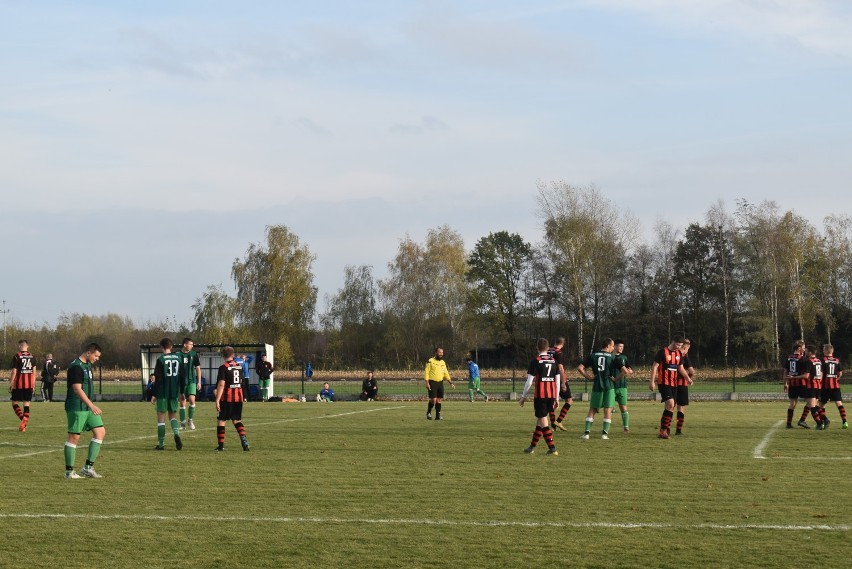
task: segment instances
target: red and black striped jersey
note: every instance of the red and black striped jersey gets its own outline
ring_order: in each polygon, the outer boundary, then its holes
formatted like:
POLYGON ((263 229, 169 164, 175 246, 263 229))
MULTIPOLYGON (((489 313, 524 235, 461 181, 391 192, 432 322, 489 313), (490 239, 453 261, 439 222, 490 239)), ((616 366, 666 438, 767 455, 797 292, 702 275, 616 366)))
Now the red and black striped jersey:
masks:
POLYGON ((15 385, 17 389, 35 389, 35 357, 28 351, 19 351, 13 357, 11 367, 16 373, 16 378, 15 385))
POLYGON ((826 356, 822 358, 822 364, 823 380, 822 385, 823 389, 840 389, 840 380, 842 369, 840 362, 840 360, 832 355, 833 356, 826 356))
POLYGON ((556 360, 549 354, 541 354, 532 360, 528 369, 528 375, 534 376, 534 398, 558 398, 559 386, 559 366, 556 360))
POLYGON ((224 389, 220 400, 225 402, 232 403, 245 401, 242 382, 242 365, 232 360, 227 360, 219 367, 217 375, 217 384, 224 381, 224 389))
POLYGON ((681 364, 682 358, 682 354, 679 349, 671 350, 667 347, 659 351, 656 355, 654 361, 659 364, 656 379, 658 385, 665 385, 673 387, 677 385, 679 373, 678 369, 681 364))
POLYGON ((787 357, 785 369, 785 380, 789 386, 801 386, 806 384, 806 380, 804 378, 796 379, 792 379, 796 376, 802 375, 806 372, 807 366, 807 361, 804 356, 797 354, 792 354, 787 357))
MULTIPOLYGON (((676 386, 689 386, 689 381, 682 376, 683 375, 678 374, 676 380, 676 386)), ((683 354, 681 360, 681 365, 688 371, 691 366, 692 368, 688 355, 683 354)))
POLYGON ((821 359, 815 356, 807 358, 807 366, 806 370, 808 377, 805 385, 812 388, 821 389, 822 379, 823 376, 822 371, 822 363, 821 359))

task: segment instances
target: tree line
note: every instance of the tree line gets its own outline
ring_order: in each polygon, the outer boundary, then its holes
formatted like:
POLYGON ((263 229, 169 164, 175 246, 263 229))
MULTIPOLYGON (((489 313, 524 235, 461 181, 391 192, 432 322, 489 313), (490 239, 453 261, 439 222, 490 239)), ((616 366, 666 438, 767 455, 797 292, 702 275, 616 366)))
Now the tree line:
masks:
POLYGON ((645 362, 676 333, 692 338, 694 360, 701 365, 777 367, 793 340, 803 338, 810 343, 833 343, 841 356, 852 349, 852 225, 847 215, 831 215, 817 229, 803 211, 783 211, 775 202, 738 200, 732 213, 719 201, 698 221, 681 226, 676 206, 660 215, 653 228, 651 242, 643 241, 640 222, 594 187, 555 182, 538 184, 534 220, 542 233, 534 244, 509 231, 496 231, 480 238, 468 249, 459 233, 446 225, 429 230, 423 243, 404 235, 387 267, 387 278, 377 279, 372 266, 355 264, 344 267, 343 287, 324 298, 324 309, 318 310, 311 249, 284 225, 268 226, 263 243, 249 245, 245 255, 232 263, 231 276, 237 294, 229 295, 221 284, 208 286, 193 303, 194 320, 184 324, 161 322, 137 326, 122 316, 62 315, 56 329, 17 329, 37 346, 50 346, 59 358, 72 359, 82 343, 94 340, 107 346, 106 356, 118 365, 138 366, 138 345, 167 333, 193 336, 197 343, 266 342, 275 344, 277 365, 295 366, 310 360, 315 367, 341 369, 418 369, 439 344, 458 360, 470 352, 486 367, 523 365, 538 337, 567 337, 569 355, 578 359, 607 336, 622 338, 633 361, 645 362))

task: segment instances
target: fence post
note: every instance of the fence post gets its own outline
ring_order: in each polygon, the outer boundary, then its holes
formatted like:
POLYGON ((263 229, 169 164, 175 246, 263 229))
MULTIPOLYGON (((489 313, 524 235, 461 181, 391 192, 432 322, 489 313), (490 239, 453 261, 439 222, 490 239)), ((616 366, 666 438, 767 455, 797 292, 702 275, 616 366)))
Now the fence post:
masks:
POLYGON ((301 372, 301 395, 304 396, 305 394, 305 367, 304 362, 300 362, 301 372))
POLYGON ((516 361, 514 358, 512 361, 512 393, 516 392, 515 375, 516 377, 516 361))
POLYGON ((733 368, 732 387, 732 391, 734 392, 738 391, 736 389, 736 378, 737 380, 736 371, 736 360, 733 360, 733 368))
POLYGON ((98 393, 102 396, 103 393, 102 388, 102 366, 100 362, 98 363, 99 375, 99 389, 98 393))

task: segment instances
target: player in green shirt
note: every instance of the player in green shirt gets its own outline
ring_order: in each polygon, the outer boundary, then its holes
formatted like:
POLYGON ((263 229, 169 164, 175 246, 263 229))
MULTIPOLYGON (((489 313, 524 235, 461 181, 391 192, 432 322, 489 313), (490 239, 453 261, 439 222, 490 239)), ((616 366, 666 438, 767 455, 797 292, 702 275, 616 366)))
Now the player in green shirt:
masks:
POLYGON ((615 397, 615 401, 619 406, 623 423, 623 429, 625 433, 629 432, 629 414, 627 406, 628 392, 627 375, 632 375, 633 371, 629 364, 627 357, 623 354, 624 346, 623 340, 617 338, 614 342, 614 349, 613 353, 614 361, 626 373, 618 380, 614 381, 615 397))
POLYGON ((179 411, 180 419, 180 427, 184 429, 195 430, 194 418, 195 414, 196 395, 201 389, 201 368, 199 359, 197 353, 193 350, 194 342, 191 338, 185 337, 182 342, 182 349, 178 354, 181 358, 181 362, 185 376, 179 399, 180 407, 179 411), (188 418, 186 405, 189 401, 188 418))
POLYGON ((599 409, 603 408, 604 415, 601 439, 607 440, 611 420, 611 416, 615 401, 615 392, 613 380, 620 381, 624 374, 613 358, 614 343, 612 339, 607 337, 601 341, 600 350, 587 356, 577 368, 582 375, 593 382, 593 387, 590 399, 590 407, 585 424, 585 430, 582 438, 588 441, 595 415, 599 409))
POLYGON ((82 354, 69 365, 67 375, 67 391, 65 405, 68 429, 68 437, 64 447, 65 469, 65 479, 78 479, 83 477, 102 478, 94 469, 94 463, 98 455, 105 436, 105 431, 101 409, 92 402, 93 392, 93 380, 92 365, 98 362, 101 356, 101 349, 97 343, 90 343, 82 354), (92 438, 88 448, 88 455, 84 466, 78 475, 74 470, 77 444, 83 430, 92 431, 92 438))
POLYGON ((179 433, 179 423, 177 417, 179 396, 185 380, 185 374, 180 354, 171 353, 174 345, 171 339, 165 338, 159 341, 164 353, 158 359, 155 365, 152 403, 156 406, 158 443, 154 450, 164 450, 164 443, 166 430, 165 421, 166 414, 168 414, 177 450, 181 450, 183 445, 179 433))

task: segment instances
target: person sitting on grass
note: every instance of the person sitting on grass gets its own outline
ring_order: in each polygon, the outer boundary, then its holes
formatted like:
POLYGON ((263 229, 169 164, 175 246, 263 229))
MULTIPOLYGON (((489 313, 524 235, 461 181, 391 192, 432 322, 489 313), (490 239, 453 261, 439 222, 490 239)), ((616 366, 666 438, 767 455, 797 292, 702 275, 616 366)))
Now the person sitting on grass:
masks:
POLYGON ((317 396, 317 402, 335 402, 335 395, 334 390, 330 388, 329 383, 323 383, 323 388, 317 396))

